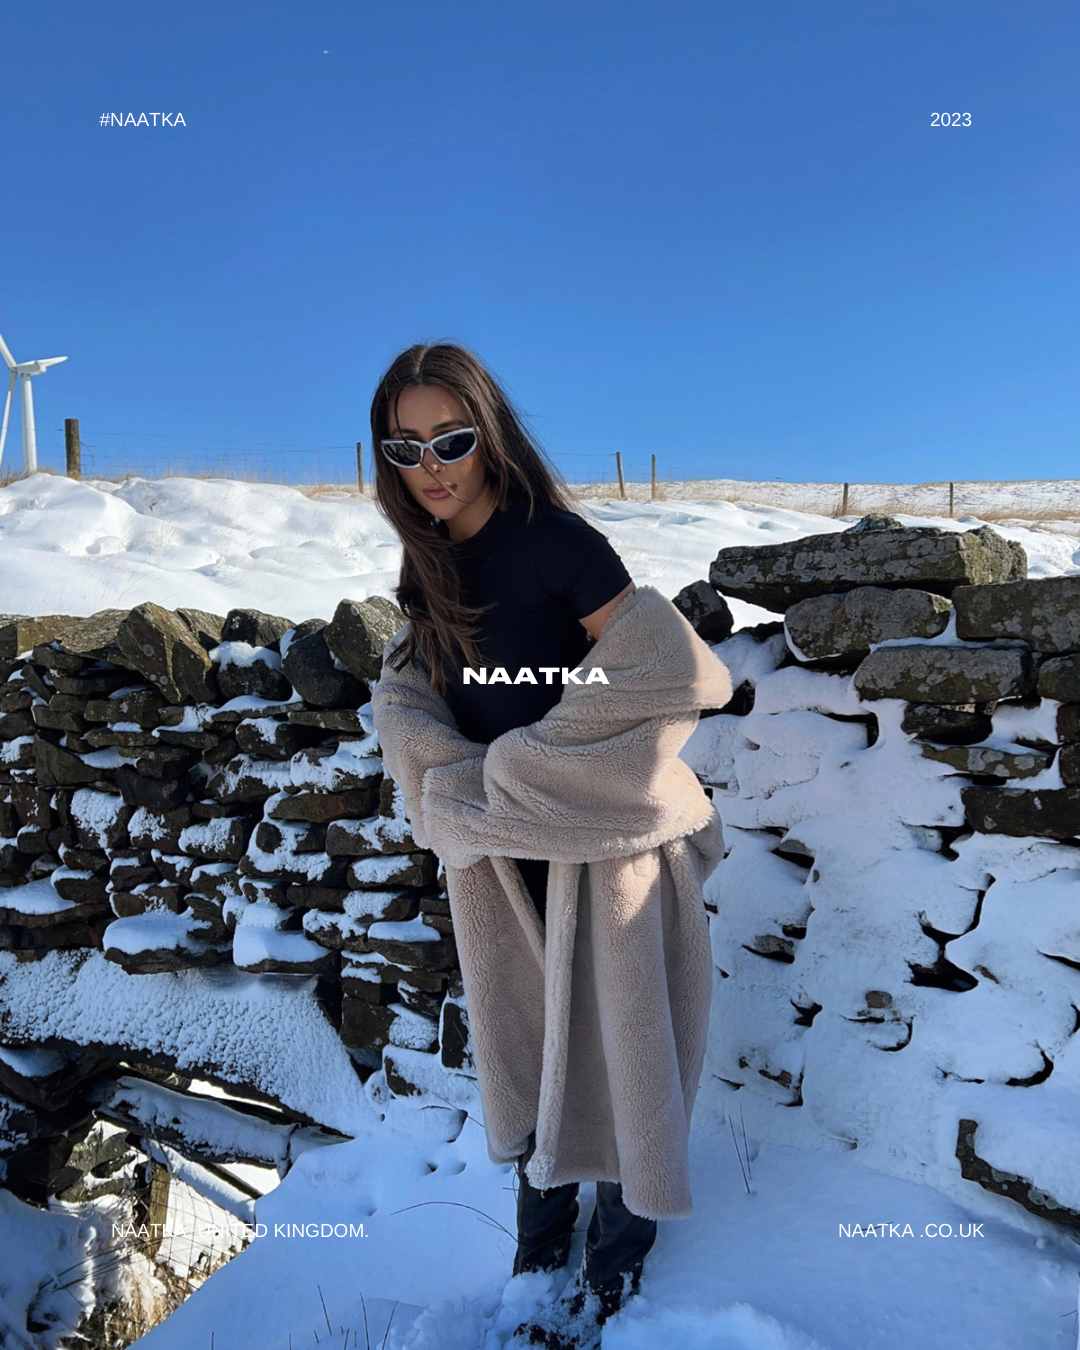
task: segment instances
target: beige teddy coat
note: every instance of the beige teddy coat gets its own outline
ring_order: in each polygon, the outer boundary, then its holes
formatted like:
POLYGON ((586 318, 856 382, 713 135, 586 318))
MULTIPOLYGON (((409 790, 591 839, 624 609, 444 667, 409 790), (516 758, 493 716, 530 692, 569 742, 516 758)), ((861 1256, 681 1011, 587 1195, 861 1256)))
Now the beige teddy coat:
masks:
POLYGON ((671 1219, 692 1213, 687 1137, 704 1058, 712 985, 712 960, 701 886, 722 857, 723 836, 717 811, 689 766, 678 757, 704 709, 722 708, 733 692, 727 669, 669 600, 646 584, 619 602, 580 667, 579 680, 600 666, 609 683, 566 684, 560 702, 535 723, 505 733, 486 746, 463 737, 446 702, 412 662, 394 672, 387 661, 407 631, 407 624, 387 643, 371 706, 386 768, 401 788, 414 839, 444 860, 490 1158, 500 1164, 518 1157, 535 1127, 537 1146, 526 1175, 540 1189, 575 1181, 620 1181, 626 1206, 641 1217, 671 1219), (513 858, 550 859, 545 925, 540 921, 513 858))

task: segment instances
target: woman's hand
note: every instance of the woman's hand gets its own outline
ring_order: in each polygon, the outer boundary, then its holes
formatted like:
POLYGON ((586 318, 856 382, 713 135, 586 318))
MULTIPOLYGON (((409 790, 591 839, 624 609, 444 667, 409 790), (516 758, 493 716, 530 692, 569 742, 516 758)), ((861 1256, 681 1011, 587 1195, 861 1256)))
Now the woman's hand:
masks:
POLYGON ((596 640, 608 618, 622 599, 636 591, 635 583, 631 583, 610 601, 600 608, 579 620, 586 629, 592 639, 596 640))

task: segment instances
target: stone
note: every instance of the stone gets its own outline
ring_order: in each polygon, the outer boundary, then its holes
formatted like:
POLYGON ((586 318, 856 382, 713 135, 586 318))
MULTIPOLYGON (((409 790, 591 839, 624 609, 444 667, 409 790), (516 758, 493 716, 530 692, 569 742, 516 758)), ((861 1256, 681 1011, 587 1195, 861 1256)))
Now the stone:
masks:
POLYGON ((31 710, 20 710, 0 716, 0 740, 10 741, 34 735, 39 724, 31 710))
POLYGON ((1064 576, 1039 579, 1013 581, 1009 584, 989 586, 966 586, 959 588, 954 596, 958 637, 964 640, 982 641, 1003 638, 1022 639, 1036 651, 1052 654, 1080 651, 1080 576, 1064 576))
POLYGON ((1063 703, 1080 703, 1080 653, 1068 655, 1052 657, 1042 662, 1038 674, 1038 692, 1041 697, 1051 699, 1063 703))
MULTIPOLYGON (((219 945, 199 939, 192 939, 190 945, 182 944, 165 947, 148 947, 131 952, 107 945, 107 928, 104 958, 118 964, 129 974, 155 974, 223 964, 231 959, 231 950, 227 944, 219 945)), ((128 921, 117 919, 114 923, 128 921)))
POLYGON ((1064 704, 1058 709, 1056 721, 1057 739, 1064 743, 1080 742, 1080 704, 1064 704))
POLYGON ((732 633, 734 626, 734 618, 726 601, 708 581, 699 580, 683 588, 672 600, 675 607, 686 619, 704 641, 714 644, 726 640, 732 633))
POLYGON ((338 668, 324 634, 327 625, 322 620, 310 620, 296 628, 282 663, 284 671, 295 690, 307 703, 319 708, 345 707, 358 708, 370 700, 370 688, 350 672, 338 668))
MULTIPOLYGON (((151 853, 146 850, 127 849, 115 851, 110 861, 106 855, 110 879, 116 890, 132 890, 138 886, 146 884, 153 884, 161 879, 159 871, 152 859, 151 853)), ((75 866, 74 851, 69 851, 65 855, 66 865, 75 866)))
POLYGON ((219 737, 212 733, 204 730, 185 731, 162 728, 156 738, 159 743, 170 746, 205 752, 212 750, 219 744, 219 737))
POLYGON ((246 849, 250 822, 244 817, 225 817, 208 821, 194 823, 182 831, 178 842, 181 852, 210 862, 239 861, 246 849))
POLYGON ((324 823, 308 822, 289 822, 288 827, 276 824, 273 820, 263 819, 256 825, 253 836, 256 846, 264 852, 271 853, 282 847, 287 837, 289 841, 288 847, 294 852, 324 852, 328 828, 324 823), (307 832, 300 834, 297 828, 303 824, 307 824, 307 832))
POLYGON ((1058 755, 1058 765, 1061 778, 1066 787, 1080 787, 1080 745, 1073 743, 1063 745, 1058 755))
POLYGON ((186 889, 174 882, 159 879, 153 882, 142 884, 129 891, 112 890, 109 899, 113 912, 118 918, 147 913, 165 913, 180 914, 187 908, 186 889))
POLYGON ((333 975, 336 971, 338 957, 334 951, 324 951, 313 955, 311 943, 304 949, 307 954, 291 960, 278 956, 268 956, 241 965, 234 956, 234 962, 241 971, 251 974, 333 975))
MULTIPOLYGON (((380 856, 362 859, 351 864, 348 871, 349 885, 358 890, 376 890, 399 886, 424 887, 434 881, 438 861, 429 850, 414 853, 380 856)), ((412 915, 395 915, 386 917, 412 917, 412 915)))
POLYGON ((259 805, 279 789, 274 781, 268 781, 266 775, 260 772, 259 762, 244 755, 238 755, 219 767, 207 780, 203 789, 206 795, 221 803, 229 804, 259 805))
POLYGON ((55 640, 59 651, 75 657, 107 661, 118 661, 120 654, 118 642, 118 630, 128 611, 121 609, 108 609, 74 621, 55 640))
POLYGON ((1030 653, 1020 648, 962 647, 928 645, 879 647, 863 660, 854 676, 854 687, 864 699, 894 698, 919 703, 971 704, 1028 696, 1035 690, 1030 653))
POLYGON ((804 599, 865 586, 920 589, 948 596, 959 586, 1011 582, 1027 574, 1026 556, 1019 545, 1011 543, 987 526, 961 533, 928 527, 904 527, 895 522, 883 526, 863 521, 846 531, 813 536, 774 545, 732 547, 720 551, 710 568, 708 581, 719 592, 779 612, 804 599))
POLYGON ((332 620, 323 631, 328 648, 348 670, 361 681, 370 682, 378 679, 382 663, 382 653, 387 643, 406 621, 403 613, 392 601, 380 596, 376 596, 360 602, 343 599, 338 605, 332 620))
MULTIPOLYGON (((11 804, 21 826, 32 825, 48 830, 52 822, 51 807, 51 794, 32 783, 18 783, 11 788, 11 804)), ((15 834, 17 827, 10 832, 15 834)))
POLYGON ((33 649, 37 645, 50 642, 62 635, 67 628, 78 621, 75 616, 53 615, 33 617, 18 615, 0 615, 0 659, 11 661, 33 649))
POLYGON ((96 749, 109 747, 151 749, 160 745, 150 731, 140 730, 129 730, 119 727, 106 726, 93 728, 83 739, 92 747, 96 749))
POLYGON ((968 822, 976 832, 1001 834, 1017 837, 1036 837, 1060 839, 1071 839, 1080 835, 1080 788, 1049 789, 1019 789, 972 786, 962 789, 961 795, 968 822))
POLYGON ((241 753, 239 743, 233 737, 225 737, 216 744, 204 750, 202 756, 203 760, 208 764, 215 766, 223 764, 232 759, 241 753))
POLYGON ((962 773, 1006 779, 1030 777, 1047 769, 1053 758, 1052 754, 1032 749, 1021 751, 1007 751, 974 745, 936 746, 924 744, 922 750, 924 758, 953 767, 962 773))
POLYGON ((1072 1230, 1080 1229, 1080 1212, 1057 1200, 1042 1187, 1020 1176, 992 1166, 979 1156, 976 1150, 975 1141, 979 1125, 974 1119, 964 1118, 959 1121, 955 1155, 960 1162, 961 1177, 974 1182, 992 1193, 1012 1200, 1040 1218, 1072 1230))
POLYGON ((74 795, 71 803, 70 812, 82 848, 109 851, 127 844, 129 827, 135 808, 125 803, 122 797, 113 794, 84 790, 74 795))
POLYGON ((296 884, 287 886, 286 897, 288 904, 299 908, 320 910, 326 912, 343 914, 345 910, 345 902, 350 893, 349 888, 341 887, 296 884))
POLYGON ((189 787, 186 778, 170 779, 157 779, 141 776, 135 769, 128 766, 121 766, 115 771, 117 784, 125 802, 134 807, 143 807, 156 812, 166 812, 182 804, 188 797, 189 787))
POLYGON ((217 702, 218 696, 212 666, 206 649, 196 640, 187 624, 173 612, 151 602, 147 602, 130 610, 118 630, 117 639, 125 664, 143 676, 173 704, 187 698, 198 701, 217 702))
POLYGON ((86 698, 97 695, 107 695, 132 683, 130 671, 114 665, 96 667, 92 666, 85 667, 81 673, 68 675, 57 673, 51 675, 52 688, 59 693, 80 696, 86 698))
POLYGON ((788 643, 795 655, 807 661, 839 657, 864 657, 877 643, 902 638, 933 638, 946 630, 952 606, 948 599, 928 591, 865 586, 842 593, 815 597, 798 602, 786 610, 785 625, 788 643))
MULTIPOLYGON (((418 848, 404 820, 380 815, 368 819, 332 820, 328 826, 325 849, 331 855, 353 857, 370 857, 380 854, 415 852, 418 848)), ((384 783, 393 781, 387 778, 384 783)))
POLYGON ((347 892, 346 909, 350 916, 360 923, 369 923, 383 921, 406 921, 416 918, 420 912, 420 904, 415 892, 403 889, 395 892, 361 892, 354 890, 347 892))
POLYGON ((224 626, 226 621, 224 617, 194 608, 182 607, 175 611, 188 627, 196 641, 208 651, 221 643, 224 626))
POLYGON ((374 787, 380 794, 383 777, 381 761, 373 756, 364 756, 359 759, 339 754, 338 742, 306 747, 294 756, 292 772, 294 783, 311 786, 316 784, 321 791, 340 792, 374 787))
POLYGON ((94 658, 88 659, 65 651, 55 642, 37 644, 31 651, 31 658, 35 665, 43 667, 50 673, 78 674, 88 665, 94 664, 94 658))
POLYGON ((456 947, 452 936, 439 934, 436 940, 412 942, 374 936, 369 932, 365 941, 367 950, 374 951, 407 969, 430 971, 444 970, 456 962, 456 947))
POLYGON ((90 699, 86 701, 83 714, 88 721, 111 723, 135 723, 145 729, 154 728, 159 724, 160 712, 167 702, 161 694, 151 689, 139 689, 120 693, 108 698, 90 699))
POLYGON ((255 647, 277 647, 281 637, 294 626, 291 620, 256 610, 255 609, 231 609, 225 619, 220 642, 240 641, 255 647))
POLYGON ((288 721, 305 727, 318 728, 331 732, 347 733, 359 737, 365 736, 366 732, 358 712, 351 709, 315 709, 293 708, 288 711, 288 721))
POLYGON ((911 736, 945 744, 966 745, 985 740, 992 732, 992 718, 987 712, 979 710, 974 704, 950 706, 937 704, 909 703, 902 722, 902 730, 911 736))
POLYGON ((66 847, 62 848, 62 862, 64 866, 74 870, 87 871, 97 874, 109 874, 112 861, 108 853, 96 848, 66 847))
POLYGON ((42 735, 36 735, 33 744, 33 760, 38 786, 45 787, 77 786, 96 782, 103 777, 103 771, 86 764, 77 756, 47 740, 42 735))
MULTIPOLYGON (((88 906, 87 915, 98 912, 102 906, 107 905, 109 897, 109 883, 104 877, 75 871, 66 867, 62 867, 54 870, 50 877, 53 887, 60 898, 81 906, 88 906)), ((71 917, 84 917, 80 915, 71 917)))
POLYGON ((268 718, 244 720, 236 728, 236 742, 239 748, 245 752, 277 759, 288 759, 302 750, 319 743, 323 738, 320 728, 297 725, 290 721, 281 722, 268 718))
POLYGON ((179 747, 159 746, 151 750, 140 751, 135 754, 132 760, 133 767, 140 776, 155 779, 167 779, 182 778, 197 764, 199 757, 197 752, 179 747))
POLYGON ((269 818, 274 819, 323 823, 337 822, 341 817, 362 818, 372 814, 378 799, 378 786, 332 793, 310 792, 299 792, 286 796, 269 809, 269 818))
POLYGON ((0 924, 36 929, 84 927, 86 921, 93 921, 107 911, 106 901, 96 898, 85 901, 67 901, 63 907, 39 912, 18 909, 18 897, 22 887, 8 887, 0 892, 0 897, 8 903, 0 904, 0 924))
POLYGON ((345 994, 342 999, 340 1037, 346 1047, 380 1049, 389 1044, 389 1034, 395 1015, 388 1007, 364 998, 356 998, 345 994))
POLYGON ((37 727, 82 734, 87 731, 88 723, 82 712, 86 705, 86 700, 73 696, 56 693, 47 705, 39 703, 33 706, 32 711, 33 719, 37 727))
POLYGON ((289 700, 293 691, 290 682, 280 667, 280 658, 277 652, 267 647, 250 647, 250 658, 241 663, 227 661, 217 665, 216 669, 218 685, 223 699, 228 700, 239 697, 251 696, 278 701, 289 700))
POLYGON ((469 1049, 469 1028, 466 1009, 461 1003, 449 1001, 443 1003, 440 1030, 440 1046, 441 1062, 446 1068, 461 1069, 473 1066, 469 1049))
POLYGON ((159 811, 140 809, 131 816, 128 827, 130 841, 133 848, 149 850, 156 849, 162 852, 177 852, 180 832, 193 821, 190 807, 185 804, 171 810, 159 811))

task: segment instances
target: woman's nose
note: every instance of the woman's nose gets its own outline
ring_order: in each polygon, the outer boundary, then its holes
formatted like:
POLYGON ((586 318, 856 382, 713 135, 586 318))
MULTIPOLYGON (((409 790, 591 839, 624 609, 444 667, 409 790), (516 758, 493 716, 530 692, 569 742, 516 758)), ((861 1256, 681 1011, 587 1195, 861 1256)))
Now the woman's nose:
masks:
POLYGON ((430 471, 441 472, 443 467, 434 454, 434 452, 428 446, 423 453, 423 465, 430 471))

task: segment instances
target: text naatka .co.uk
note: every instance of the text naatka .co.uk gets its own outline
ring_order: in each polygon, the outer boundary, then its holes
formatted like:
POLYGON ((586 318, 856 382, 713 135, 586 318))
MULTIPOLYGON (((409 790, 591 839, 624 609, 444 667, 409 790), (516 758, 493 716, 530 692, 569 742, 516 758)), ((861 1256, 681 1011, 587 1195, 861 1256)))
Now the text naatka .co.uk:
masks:
POLYGON ((513 680, 505 667, 496 667, 489 671, 485 666, 477 670, 464 666, 462 674, 464 684, 477 683, 483 685, 505 684, 514 685, 523 683, 551 685, 556 682, 577 684, 610 683, 600 667, 591 667, 585 680, 577 677, 583 672, 581 667, 571 668, 549 666, 534 668, 521 667, 513 680), (537 672, 546 677, 543 681, 537 679, 537 672), (556 679, 561 673, 561 682, 556 679))

